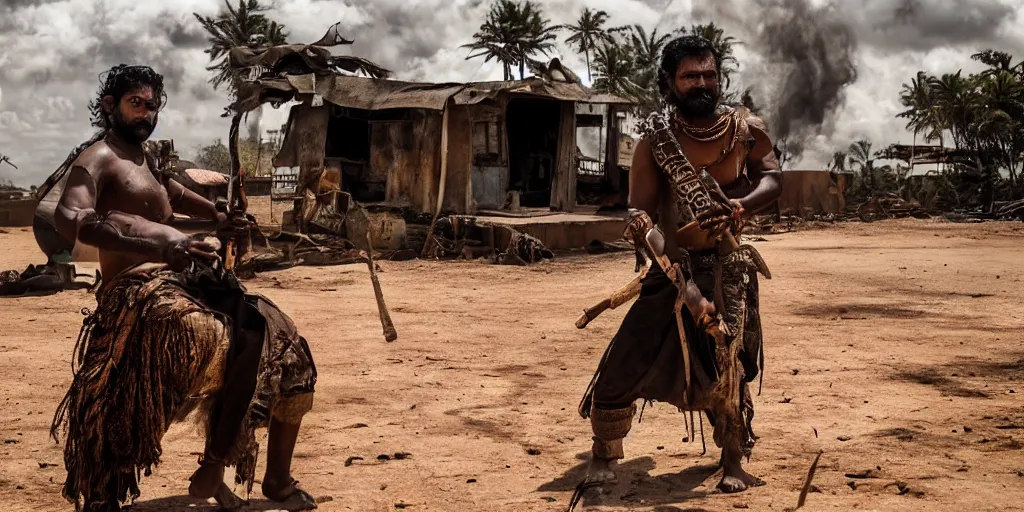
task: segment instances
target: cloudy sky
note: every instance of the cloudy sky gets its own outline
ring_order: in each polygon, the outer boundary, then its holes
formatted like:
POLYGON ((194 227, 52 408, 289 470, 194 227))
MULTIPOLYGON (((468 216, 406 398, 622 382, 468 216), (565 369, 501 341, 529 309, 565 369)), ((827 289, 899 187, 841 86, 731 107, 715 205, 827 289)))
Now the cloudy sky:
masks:
MULTIPOLYGON (((609 12, 611 25, 639 24, 664 31, 712 19, 745 43, 738 51, 741 62, 740 84, 755 87, 757 101, 788 121, 807 147, 798 167, 819 169, 833 149, 865 137, 879 146, 896 141, 911 142, 897 114, 899 87, 921 69, 934 73, 978 69, 968 56, 976 49, 994 47, 1024 57, 1024 0, 868 0, 836 2, 834 7, 818 0, 538 0, 554 23, 570 23, 584 6, 609 12)), ((0 0, 0 154, 7 154, 20 170, 0 165, 0 180, 10 179, 23 186, 41 182, 75 146, 91 135, 87 105, 97 91, 99 73, 118 63, 149 64, 165 75, 170 98, 154 137, 174 139, 177 148, 189 158, 199 144, 226 137, 228 122, 220 116, 228 99, 207 84, 205 37, 191 13, 216 14, 224 0, 177 0, 170 2, 127 0, 0 0)), ((365 56, 395 71, 396 79, 432 81, 461 81, 501 79, 500 67, 466 59, 467 51, 458 47, 470 41, 488 7, 488 0, 274 0, 273 18, 286 25, 293 42, 312 42, 335 21, 342 22, 343 34, 357 43, 340 51, 365 56)), ((582 59, 562 46, 558 56, 585 76, 582 59)), ((263 116, 263 130, 279 127, 287 115, 279 111, 263 116)))

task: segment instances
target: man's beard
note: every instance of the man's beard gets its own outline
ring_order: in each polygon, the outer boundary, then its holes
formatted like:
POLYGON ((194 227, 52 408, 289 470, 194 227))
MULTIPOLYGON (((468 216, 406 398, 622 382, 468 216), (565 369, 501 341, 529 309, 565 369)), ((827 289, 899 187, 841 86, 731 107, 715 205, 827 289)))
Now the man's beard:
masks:
POLYGON ((720 97, 717 91, 705 88, 695 88, 688 91, 685 95, 681 95, 677 92, 671 95, 671 100, 682 116, 689 119, 709 118, 713 116, 719 104, 720 97))
POLYGON ((112 118, 112 125, 111 129, 123 140, 131 144, 140 144, 149 138, 155 128, 154 124, 145 119, 141 119, 129 122, 123 118, 119 112, 115 112, 112 118))

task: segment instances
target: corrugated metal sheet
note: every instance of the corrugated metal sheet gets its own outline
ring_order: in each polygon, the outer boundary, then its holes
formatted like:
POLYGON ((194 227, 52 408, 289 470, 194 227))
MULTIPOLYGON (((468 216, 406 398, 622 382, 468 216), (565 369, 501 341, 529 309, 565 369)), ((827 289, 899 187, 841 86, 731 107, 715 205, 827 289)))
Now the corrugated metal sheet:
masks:
POLYGON ((227 175, 215 171, 193 168, 185 169, 184 173, 198 185, 203 186, 217 186, 227 184, 229 180, 227 175))
POLYGON ((619 104, 628 105, 633 103, 628 100, 613 95, 596 93, 575 83, 555 82, 550 82, 535 78, 531 78, 521 81, 499 82, 486 82, 467 84, 454 98, 456 104, 474 104, 489 99, 493 99, 503 93, 517 95, 525 95, 565 101, 604 104, 619 104))
POLYGON ((239 106, 255 108, 259 101, 272 97, 293 94, 319 94, 327 102, 344 107, 371 110, 412 108, 434 110, 442 110, 449 98, 454 98, 455 103, 462 105, 475 104, 502 94, 525 95, 567 101, 606 104, 631 104, 630 100, 607 94, 598 94, 577 84, 558 82, 548 82, 534 77, 523 81, 474 83, 470 84, 446 83, 419 83, 332 74, 318 76, 310 74, 260 80, 256 91, 250 86, 242 88, 239 106))

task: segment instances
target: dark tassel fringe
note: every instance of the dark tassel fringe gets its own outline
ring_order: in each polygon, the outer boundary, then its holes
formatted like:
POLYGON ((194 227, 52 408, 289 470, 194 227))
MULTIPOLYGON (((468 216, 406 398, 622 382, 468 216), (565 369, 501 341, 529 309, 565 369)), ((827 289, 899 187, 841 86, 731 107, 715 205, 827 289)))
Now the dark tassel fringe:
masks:
POLYGON ((85 319, 75 349, 73 382, 56 411, 50 434, 57 442, 60 431, 66 435, 64 454, 67 478, 61 494, 80 511, 98 508, 117 510, 116 504, 138 499, 140 477, 150 475, 162 455, 160 443, 176 412, 187 400, 187 384, 197 376, 199 362, 207 360, 216 348, 208 340, 198 340, 183 320, 184 316, 203 309, 155 283, 142 283, 128 278, 104 293, 97 311, 85 319))

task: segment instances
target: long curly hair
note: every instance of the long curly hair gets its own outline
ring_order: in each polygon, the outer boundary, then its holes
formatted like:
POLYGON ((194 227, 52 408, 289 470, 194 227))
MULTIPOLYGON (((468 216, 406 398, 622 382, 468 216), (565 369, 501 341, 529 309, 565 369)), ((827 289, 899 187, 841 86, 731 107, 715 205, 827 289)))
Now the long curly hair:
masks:
MULTIPOLYGON (((67 173, 71 165, 84 151, 97 142, 103 139, 112 126, 110 116, 104 111, 102 102, 105 96, 112 96, 117 104, 125 94, 144 86, 150 86, 155 96, 160 97, 160 107, 165 106, 167 97, 164 88, 163 76, 147 66, 132 66, 120 64, 101 74, 100 78, 101 84, 97 94, 97 98, 89 103, 92 125, 100 129, 90 139, 84 142, 70 152, 64 161, 36 191, 36 199, 42 199, 67 173)), ((146 152, 147 159, 151 159, 151 155, 146 152)))
POLYGON ((112 96, 116 105, 123 96, 144 86, 149 86, 156 97, 160 98, 161 109, 166 103, 167 98, 164 88, 164 81, 163 76, 147 66, 128 65, 120 64, 101 74, 101 85, 97 94, 97 98, 89 103, 93 126, 106 130, 111 127, 109 115, 103 110, 103 97, 112 96))

